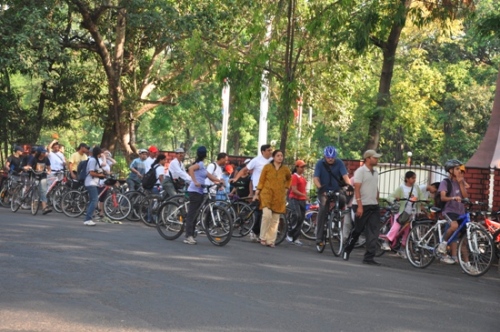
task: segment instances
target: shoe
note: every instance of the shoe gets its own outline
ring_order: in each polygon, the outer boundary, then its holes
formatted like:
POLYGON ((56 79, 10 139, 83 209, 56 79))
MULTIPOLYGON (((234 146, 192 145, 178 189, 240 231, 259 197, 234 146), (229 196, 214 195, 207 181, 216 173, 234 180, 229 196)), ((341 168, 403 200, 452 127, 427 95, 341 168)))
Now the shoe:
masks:
POLYGON ((297 246, 303 246, 303 243, 297 239, 298 240, 296 240, 292 243, 297 246))
POLYGON ((45 210, 44 208, 42 214, 45 215, 53 211, 52 210, 50 207, 46 207, 45 210))
POLYGON ((346 261, 350 260, 349 259, 350 253, 346 251, 343 251, 342 254, 342 259, 346 261))
POLYGON ((316 248, 318 252, 322 252, 320 251, 324 249, 322 249, 324 245, 324 243, 322 242, 317 242, 316 244, 316 248))
POLYGON ((190 236, 186 238, 183 241, 184 243, 193 245, 198 243, 197 242, 192 236, 190 236))
POLYGON ((440 261, 446 264, 452 265, 455 264, 455 260, 453 260, 450 256, 446 255, 446 256, 441 257, 440 261))
POLYGON ((397 255, 403 259, 405 259, 406 261, 407 257, 407 256, 404 250, 398 250, 397 255))
POLYGON ((472 274, 477 275, 475 274, 479 274, 479 270, 474 266, 469 263, 471 262, 466 262, 465 264, 465 268, 472 274))
POLYGON ((385 251, 391 251, 391 249, 387 241, 384 241, 381 246, 381 249, 385 251))
POLYGON ((31 205, 26 203, 22 204, 21 208, 24 210, 30 209, 31 207, 31 205))
POLYGON ((84 225, 89 226, 95 226, 96 224, 91 220, 86 220, 88 221, 84 221, 84 225))
POLYGON ((442 254, 446 254, 447 252, 447 243, 448 242, 444 241, 442 242, 438 245, 437 252, 442 254))
POLYGON ((363 263, 364 264, 378 266, 382 265, 374 260, 364 260, 362 261, 363 263))
POLYGON ((286 241, 290 244, 294 244, 293 238, 287 235, 286 237, 286 241))
POLYGON ((266 246, 273 248, 275 248, 275 244, 273 243, 269 244, 266 246))
POLYGON ((252 231, 249 233, 251 242, 257 243, 258 241, 259 243, 259 240, 255 233, 252 231))

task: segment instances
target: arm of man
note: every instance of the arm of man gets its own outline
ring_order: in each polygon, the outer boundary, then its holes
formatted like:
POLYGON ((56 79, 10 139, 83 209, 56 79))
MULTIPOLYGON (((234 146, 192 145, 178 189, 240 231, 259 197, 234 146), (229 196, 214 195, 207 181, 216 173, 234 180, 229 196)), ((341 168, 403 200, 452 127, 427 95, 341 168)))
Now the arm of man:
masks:
POLYGON ((234 177, 229 180, 230 183, 233 183, 236 182, 243 174, 245 172, 243 171, 248 169, 246 165, 245 167, 242 168, 234 177))
POLYGON ((361 183, 356 183, 355 181, 354 186, 355 195, 358 207, 356 212, 356 216, 361 217, 363 214, 363 209, 360 190, 362 185, 361 183))

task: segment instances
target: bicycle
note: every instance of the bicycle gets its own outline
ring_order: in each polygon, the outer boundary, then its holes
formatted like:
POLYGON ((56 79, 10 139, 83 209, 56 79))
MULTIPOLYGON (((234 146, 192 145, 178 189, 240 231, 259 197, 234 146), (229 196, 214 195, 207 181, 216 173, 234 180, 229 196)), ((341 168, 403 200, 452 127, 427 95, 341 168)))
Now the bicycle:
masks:
MULTIPOLYGON (((458 261, 463 272, 471 276, 480 276, 487 272, 492 263, 495 249, 494 250, 493 239, 486 229, 477 223, 471 222, 470 213, 470 207, 475 204, 464 198, 462 202, 467 205, 467 212, 458 218, 460 225, 450 237, 447 242, 451 243, 460 237, 458 248, 458 261)), ((449 224, 452 220, 445 214, 443 214, 444 219, 416 221, 408 237, 406 245, 406 254, 411 265, 417 268, 426 268, 433 262, 435 258, 440 257, 437 249, 439 244, 443 241, 445 230, 445 225, 449 224)), ((437 214, 442 210, 432 206, 431 211, 437 214)))
POLYGON ((38 172, 31 169, 28 171, 29 177, 26 182, 26 186, 18 186, 15 190, 12 195, 11 202, 11 212, 17 212, 21 205, 26 204, 30 204, 31 212, 35 216, 38 212, 40 204, 40 196, 39 192, 40 188, 40 177, 42 174, 46 174, 46 171, 38 172))
POLYGON ((327 203, 325 203, 330 205, 330 209, 328 213, 327 220, 325 223, 325 229, 323 233, 323 237, 322 241, 323 245, 317 245, 316 247, 318 252, 321 253, 324 251, 327 242, 329 242, 332 252, 334 256, 338 257, 342 251, 344 243, 343 234, 343 222, 342 213, 340 209, 340 193, 333 191, 329 191, 324 194, 327 196, 327 203))
MULTIPOLYGON (((496 254, 499 259, 500 257, 500 223, 498 220, 498 216, 500 215, 500 211, 495 213, 496 217, 496 221, 493 220, 487 217, 487 212, 482 210, 481 210, 470 213, 475 218, 475 222, 481 222, 481 223, 491 235, 493 239, 496 254)), ((479 203, 479 205, 487 205, 483 204, 479 203)))
POLYGON ((22 186, 22 181, 20 176, 9 174, 8 176, 3 179, 1 188, 0 189, 0 205, 7 208, 11 206, 11 198, 13 193, 16 189, 18 186, 22 186))
POLYGON ((316 238, 316 234, 317 218, 319 206, 318 204, 307 204, 306 207, 305 219, 302 225, 301 232, 302 236, 310 240, 315 240, 316 238))
POLYGON ((67 181, 66 171, 56 171, 52 173, 56 178, 52 184, 49 187, 47 191, 47 205, 52 206, 56 212, 62 212, 61 203, 61 199, 65 192, 67 188, 65 184, 67 181))
MULTIPOLYGON (((200 208, 196 213, 195 220, 201 223, 207 237, 211 243, 217 246, 224 246, 230 241, 233 231, 233 223, 229 212, 221 205, 211 198, 209 193, 205 193, 200 208)), ((167 240, 174 240, 181 236, 184 231, 184 224, 187 214, 188 201, 180 205, 173 201, 165 201, 159 209, 159 217, 156 227, 160 235, 167 240)), ((200 187, 207 189, 216 185, 206 186, 205 184, 200 187)))

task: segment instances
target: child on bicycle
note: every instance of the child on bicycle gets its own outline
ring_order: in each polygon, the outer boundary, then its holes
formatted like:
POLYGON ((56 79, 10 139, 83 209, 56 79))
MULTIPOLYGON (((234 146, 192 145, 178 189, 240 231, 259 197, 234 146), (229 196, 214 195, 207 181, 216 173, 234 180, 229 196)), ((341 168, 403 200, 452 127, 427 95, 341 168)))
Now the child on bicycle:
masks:
MULTIPOLYGON (((398 219, 403 212, 407 212, 411 217, 415 203, 416 212, 420 210, 420 204, 414 201, 421 200, 423 195, 419 186, 415 185, 416 181, 416 173, 412 171, 409 171, 405 173, 404 183, 399 187, 389 196, 388 201, 392 203, 395 200, 405 199, 400 202, 400 206, 398 214, 395 217, 391 228, 387 234, 386 238, 381 247, 383 250, 390 251, 391 249, 389 242, 392 242, 396 237, 401 228, 408 222, 412 220, 408 220, 404 222, 398 222, 398 219)), ((405 246, 410 229, 407 225, 402 234, 401 246, 397 253, 401 258, 406 259, 405 246)))
MULTIPOLYGON (((467 198, 466 183, 464 180, 464 175, 461 169, 463 163, 457 160, 448 160, 445 164, 445 169, 449 174, 449 178, 443 180, 440 184, 438 191, 440 194, 441 201, 446 203, 441 213, 447 215, 452 221, 443 237, 443 241, 438 246, 437 251, 442 254, 447 254, 447 241, 459 226, 458 217, 466 212, 462 199, 467 198), (450 181, 451 183, 451 192, 448 192, 448 187, 450 181)), ((457 241, 455 241, 450 244, 451 252, 451 258, 447 256, 443 257, 441 261, 448 264, 453 264, 458 262, 457 251, 457 241)))

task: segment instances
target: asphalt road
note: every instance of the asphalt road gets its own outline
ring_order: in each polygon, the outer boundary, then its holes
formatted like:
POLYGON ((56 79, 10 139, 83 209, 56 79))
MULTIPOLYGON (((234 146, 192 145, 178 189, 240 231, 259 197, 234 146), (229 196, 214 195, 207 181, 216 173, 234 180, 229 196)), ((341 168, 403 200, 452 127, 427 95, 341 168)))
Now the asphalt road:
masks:
POLYGON ((296 247, 284 243, 274 248, 263 247, 246 239, 232 239, 226 247, 215 247, 202 236, 198 236, 198 245, 185 245, 181 240, 165 241, 157 232, 138 223, 126 222, 120 225, 99 223, 96 227, 83 227, 83 219, 71 219, 57 213, 33 216, 27 211, 11 212, 0 207, 0 331, 273 331, 500 331, 500 273, 496 264, 484 277, 476 278, 463 274, 458 266, 447 266, 436 262, 425 270, 414 269, 408 262, 387 254, 379 259, 383 266, 369 266, 361 264, 363 250, 354 251, 348 263, 334 257, 328 249, 322 254, 316 253, 313 246, 296 247))

